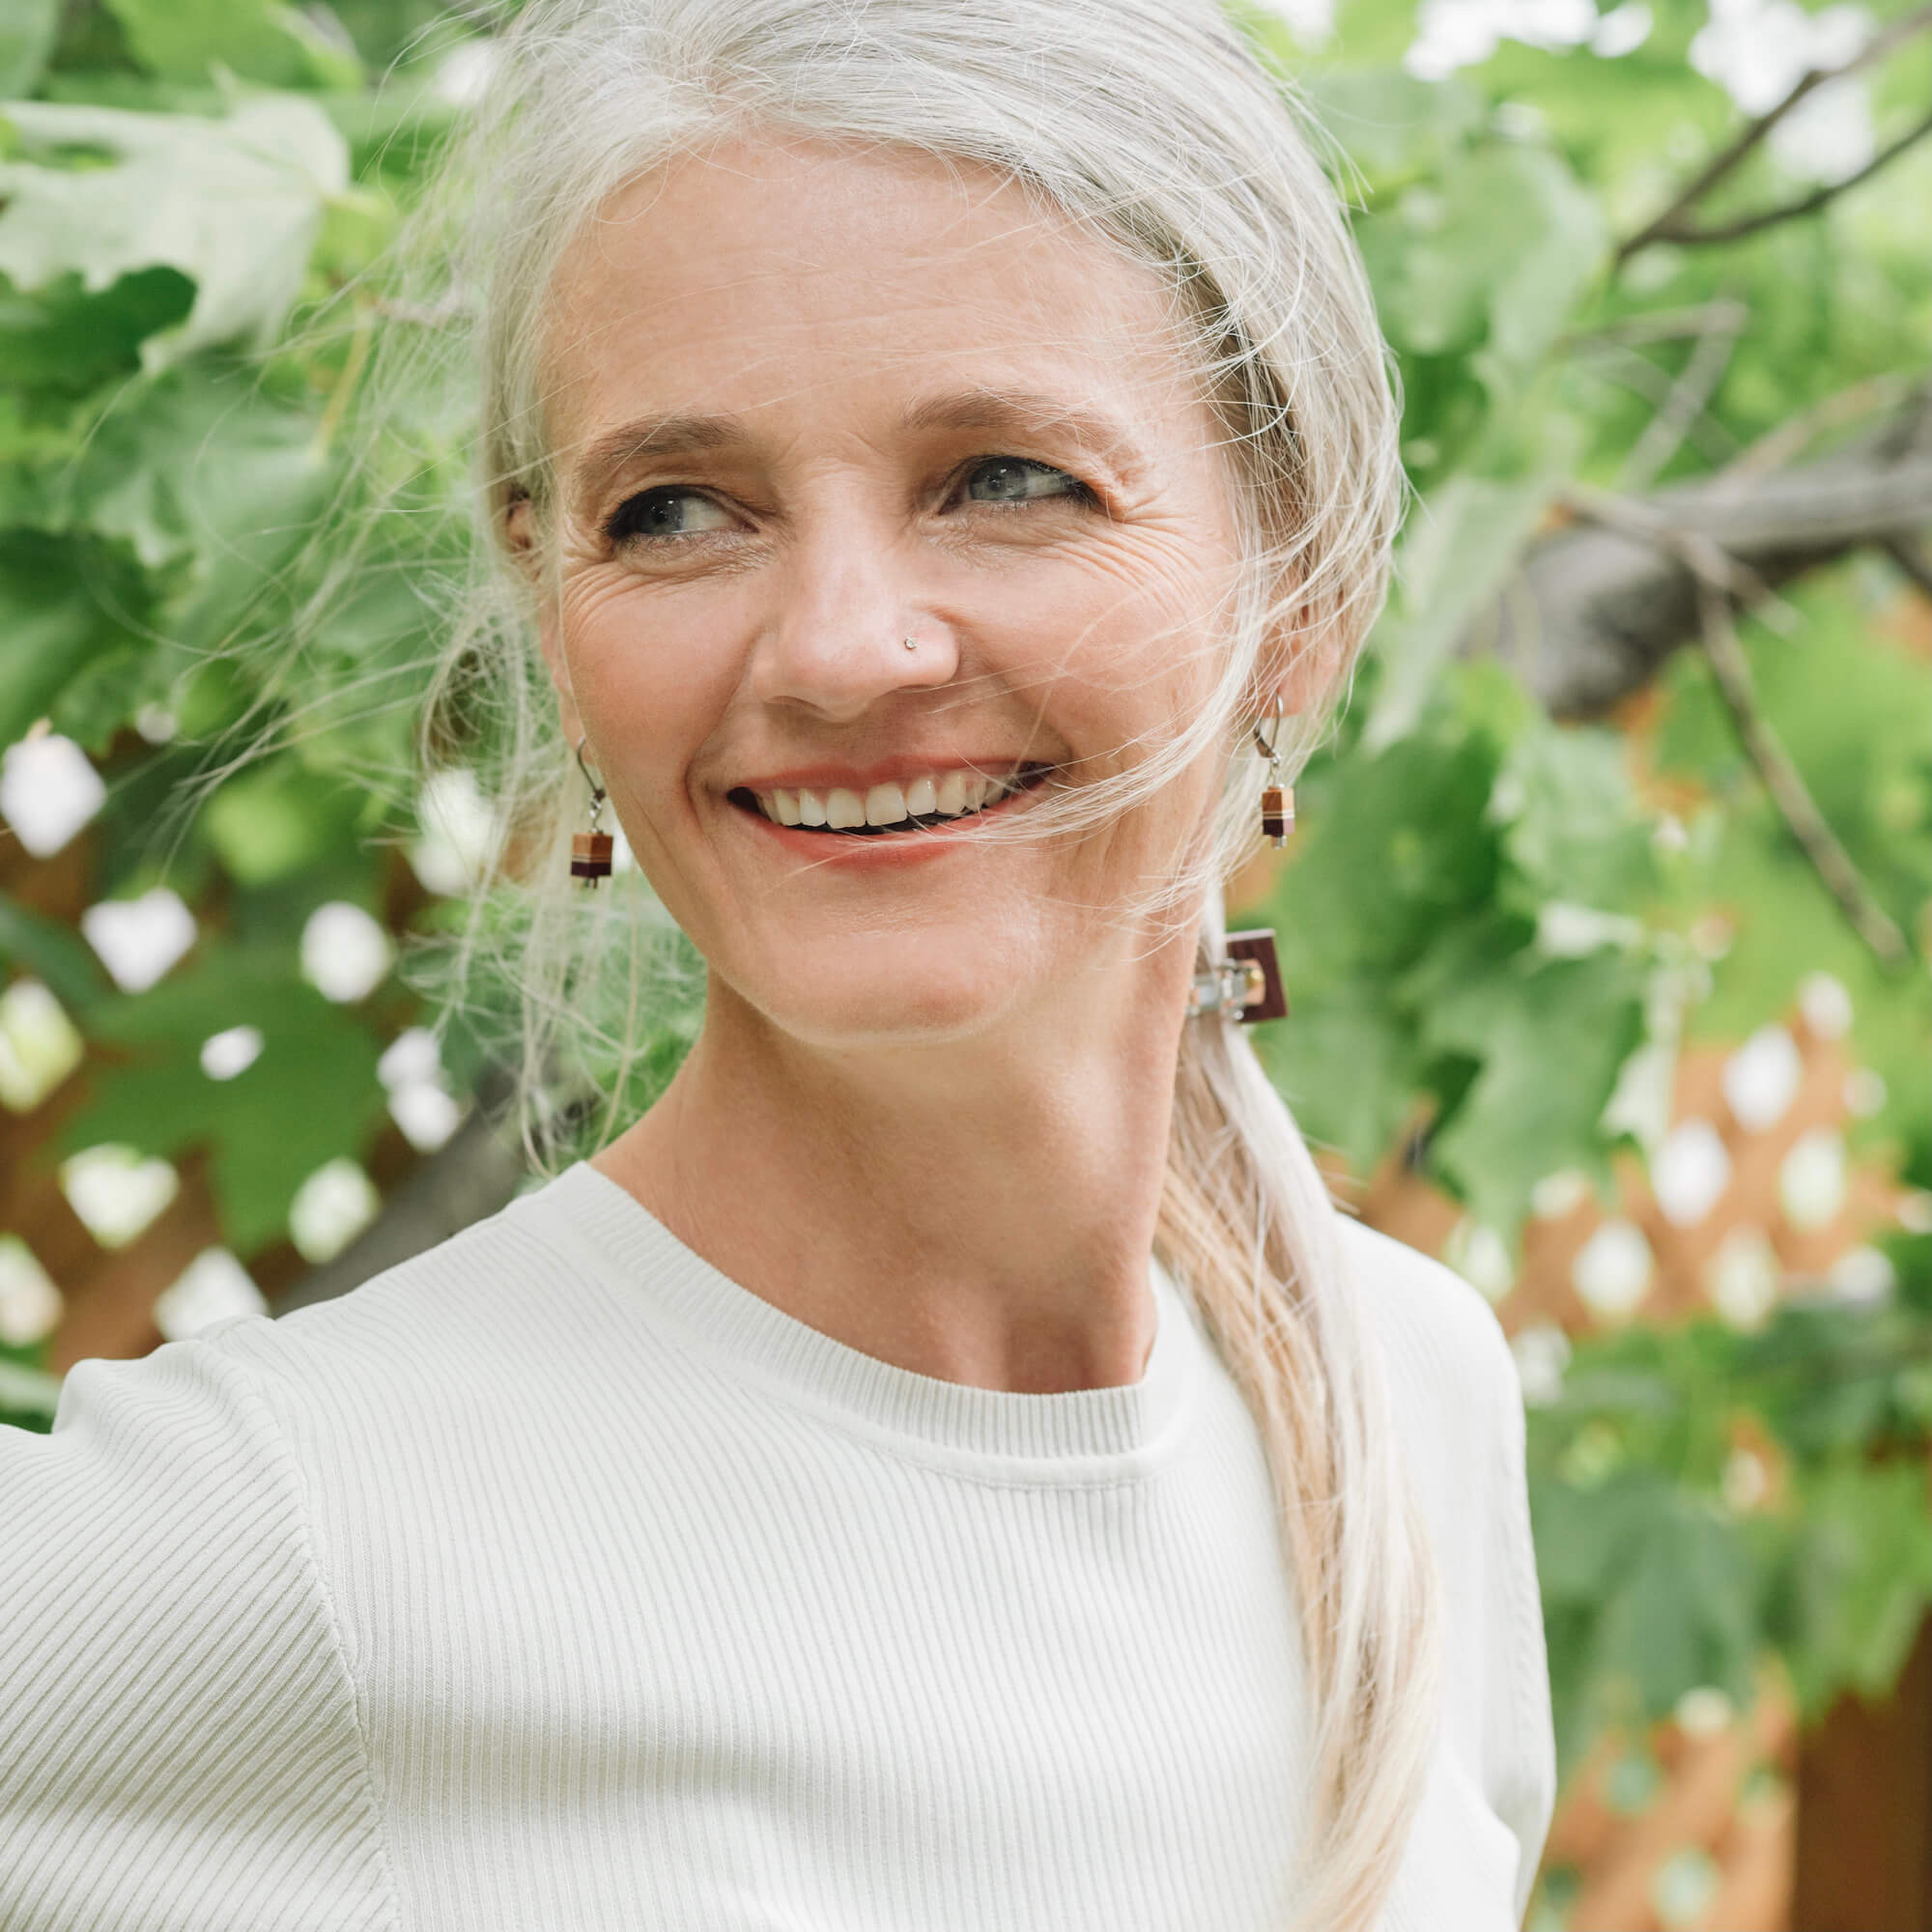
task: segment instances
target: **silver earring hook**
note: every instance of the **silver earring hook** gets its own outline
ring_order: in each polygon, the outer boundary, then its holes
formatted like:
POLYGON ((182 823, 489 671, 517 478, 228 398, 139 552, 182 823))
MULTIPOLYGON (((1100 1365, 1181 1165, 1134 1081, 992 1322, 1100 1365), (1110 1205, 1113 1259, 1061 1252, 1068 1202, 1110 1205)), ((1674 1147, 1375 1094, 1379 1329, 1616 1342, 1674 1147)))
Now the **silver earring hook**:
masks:
POLYGON ((1282 696, 1278 693, 1275 699, 1273 718, 1273 731, 1269 737, 1264 738, 1259 724, 1253 727, 1252 735, 1257 749, 1267 760, 1271 772, 1279 769, 1280 761, 1278 747, 1284 713, 1282 696))
POLYGON ((591 796, 590 812, 590 824, 592 832, 596 830, 608 793, 598 778, 593 776, 587 765, 584 755, 584 747, 587 741, 587 733, 580 736, 575 748, 576 761, 591 796))
POLYGON ((575 747, 575 756, 585 784, 595 797, 601 800, 604 795, 604 788, 598 779, 591 774, 584 757, 584 748, 587 741, 587 733, 580 735, 575 747))

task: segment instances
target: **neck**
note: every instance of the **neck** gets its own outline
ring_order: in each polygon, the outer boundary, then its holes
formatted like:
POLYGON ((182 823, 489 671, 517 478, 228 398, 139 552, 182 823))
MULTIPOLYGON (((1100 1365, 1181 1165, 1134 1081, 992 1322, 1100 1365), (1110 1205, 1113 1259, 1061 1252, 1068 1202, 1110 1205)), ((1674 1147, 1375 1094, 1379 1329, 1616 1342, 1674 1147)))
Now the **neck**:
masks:
POLYGON ((973 1386, 1037 1392, 1128 1384, 1140 1379, 1156 1324, 1148 1268, 1161 1192, 1190 946, 1175 942, 1135 964, 1107 997, 962 1042, 829 1052, 784 1037, 715 980, 702 1036, 659 1104, 595 1160, 678 1237, 742 1286, 833 1339, 903 1369, 973 1386))

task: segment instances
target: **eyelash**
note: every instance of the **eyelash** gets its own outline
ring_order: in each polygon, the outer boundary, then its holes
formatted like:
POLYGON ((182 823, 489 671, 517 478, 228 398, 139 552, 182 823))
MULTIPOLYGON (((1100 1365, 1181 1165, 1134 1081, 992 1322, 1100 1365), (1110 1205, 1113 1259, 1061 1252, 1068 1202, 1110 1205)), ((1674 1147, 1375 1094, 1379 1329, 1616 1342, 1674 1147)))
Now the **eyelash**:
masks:
MULTIPOLYGON (((1018 465, 1065 478, 1071 488, 1013 503, 988 502, 986 506, 1006 509, 1028 506, 1032 503, 1070 499, 1090 508, 1098 507, 1099 497, 1090 485, 1066 471, 1037 460, 993 454, 972 460, 958 475, 958 485, 962 485, 978 471, 999 464, 1018 465)), ((654 502, 684 497, 703 497, 705 493, 693 487, 673 485, 657 487, 632 497, 617 506, 602 526, 606 539, 615 545, 644 533, 631 523, 634 516, 654 502)))

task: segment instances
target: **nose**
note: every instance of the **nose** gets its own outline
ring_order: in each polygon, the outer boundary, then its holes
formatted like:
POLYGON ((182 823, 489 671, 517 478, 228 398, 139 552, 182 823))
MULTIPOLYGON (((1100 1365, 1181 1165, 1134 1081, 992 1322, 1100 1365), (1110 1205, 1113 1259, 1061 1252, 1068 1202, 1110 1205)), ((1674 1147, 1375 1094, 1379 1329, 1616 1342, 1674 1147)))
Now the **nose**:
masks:
POLYGON ((941 687, 955 675, 959 657, 951 628, 928 613, 920 598, 916 568, 900 534, 847 504, 843 513, 804 527, 771 581, 774 598, 754 646, 751 671, 752 693, 764 703, 803 708, 827 723, 849 724, 895 694, 941 687))

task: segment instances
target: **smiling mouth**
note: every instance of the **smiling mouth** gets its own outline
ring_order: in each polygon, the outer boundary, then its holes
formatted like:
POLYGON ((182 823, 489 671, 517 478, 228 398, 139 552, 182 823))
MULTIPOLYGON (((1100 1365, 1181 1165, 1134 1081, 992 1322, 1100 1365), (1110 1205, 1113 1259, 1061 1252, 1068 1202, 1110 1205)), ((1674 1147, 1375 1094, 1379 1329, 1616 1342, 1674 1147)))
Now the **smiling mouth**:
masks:
POLYGON ((727 793, 730 803, 781 826, 831 835, 867 837, 931 829, 966 820, 1043 782, 1052 768, 1044 764, 1022 764, 1002 775, 954 770, 916 778, 903 783, 886 781, 862 791, 847 787, 753 789, 741 786, 727 793))

